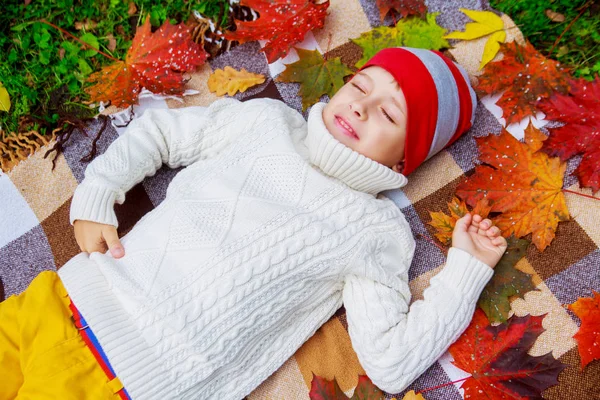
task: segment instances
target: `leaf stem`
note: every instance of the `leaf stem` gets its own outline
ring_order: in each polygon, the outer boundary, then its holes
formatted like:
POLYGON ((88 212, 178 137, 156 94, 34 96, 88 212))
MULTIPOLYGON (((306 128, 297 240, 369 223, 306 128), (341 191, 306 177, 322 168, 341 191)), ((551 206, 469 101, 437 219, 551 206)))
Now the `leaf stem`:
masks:
POLYGON ((579 14, 572 20, 558 37, 555 41, 551 49, 549 50, 548 55, 551 56, 554 49, 557 45, 562 37, 581 16, 593 2, 593 0, 590 0, 583 6, 579 14))
POLYGON ((106 57, 115 61, 122 61, 105 53, 100 50, 93 47, 92 46, 76 37, 65 30, 59 27, 44 19, 43 18, 40 22, 44 23, 54 28, 71 37, 80 43, 89 48, 105 56, 106 57))
POLYGON ((592 196, 593 195, 588 195, 578 192, 566 189, 564 189, 561 191, 568 193, 570 193, 584 197, 593 199, 598 200, 600 200, 600 198, 592 196))
POLYGON ((470 378, 471 376, 468 377, 460 379, 450 382, 445 383, 434 387, 424 389, 417 392, 416 393, 416 394, 420 394, 425 392, 437 389, 443 387, 448 386, 452 384, 464 381, 470 378))

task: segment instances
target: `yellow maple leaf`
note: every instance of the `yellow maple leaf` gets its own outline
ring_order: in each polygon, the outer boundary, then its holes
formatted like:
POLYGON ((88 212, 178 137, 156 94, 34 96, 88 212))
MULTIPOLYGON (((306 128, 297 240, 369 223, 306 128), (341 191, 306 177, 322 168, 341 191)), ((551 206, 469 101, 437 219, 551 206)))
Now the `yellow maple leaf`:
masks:
POLYGON ((413 389, 412 391, 407 392, 403 398, 402 400, 425 400, 425 399, 422 394, 416 394, 413 389))
POLYGON ((244 92, 251 87, 263 83, 265 79, 264 75, 249 72, 243 68, 240 72, 227 65, 224 69, 217 69, 209 76, 208 83, 209 90, 216 93, 217 96, 222 96, 226 93, 230 96, 232 96, 238 92, 244 92))
MULTIPOLYGON (((442 244, 447 245, 451 243, 453 231, 457 221, 469 212, 466 203, 454 197, 450 203, 447 203, 450 214, 449 216, 443 212, 433 212, 429 211, 430 216, 432 219, 428 224, 434 227, 436 232, 434 235, 442 244)), ((477 203, 471 212, 473 215, 478 214, 483 218, 487 217, 490 211, 490 207, 489 202, 485 199, 484 199, 477 202, 477 203)))
POLYGON ((492 12, 488 11, 480 11, 461 8, 459 9, 475 22, 470 22, 465 25, 465 30, 453 32, 443 37, 446 39, 454 39, 471 40, 480 38, 489 35, 488 39, 485 45, 479 69, 481 70, 485 65, 493 59, 500 49, 500 43, 506 41, 506 33, 504 29, 504 22, 499 16, 492 12))
POLYGON ((9 111, 11 106, 10 97, 8 92, 1 82, 0 83, 0 111, 9 111))

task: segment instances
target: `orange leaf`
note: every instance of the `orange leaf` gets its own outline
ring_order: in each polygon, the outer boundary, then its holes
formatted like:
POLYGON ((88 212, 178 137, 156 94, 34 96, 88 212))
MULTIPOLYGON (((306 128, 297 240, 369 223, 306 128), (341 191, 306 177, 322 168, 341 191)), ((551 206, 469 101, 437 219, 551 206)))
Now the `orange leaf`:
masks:
MULTIPOLYGON (((442 244, 446 245, 450 244, 456 221, 469 212, 464 201, 459 200, 458 198, 454 197, 448 205, 450 216, 442 212, 429 212, 432 219, 429 223, 429 225, 433 226, 437 232, 435 236, 442 244)), ((477 202, 471 214, 478 214, 485 218, 487 217, 490 211, 490 206, 487 199, 482 199, 477 202)))
POLYGON ((492 220, 502 231, 503 236, 508 237, 512 234, 520 238, 532 232, 532 241, 540 251, 544 250, 554 238, 558 222, 569 220, 569 215, 562 189, 563 177, 567 166, 557 158, 551 158, 544 153, 534 151, 538 146, 539 137, 534 127, 530 127, 525 131, 527 144, 520 142, 503 129, 500 135, 492 135, 476 138, 480 153, 480 160, 487 165, 477 166, 474 174, 459 185, 456 192, 459 197, 465 199, 468 204, 473 205, 483 198, 487 198, 491 205, 491 212, 503 213, 492 220))
POLYGON ((150 21, 147 17, 145 22, 137 31, 125 60, 114 63, 91 75, 87 80, 95 84, 85 90, 90 94, 91 102, 102 101, 111 101, 116 107, 126 107, 136 103, 138 95, 144 87, 154 93, 161 94, 178 95, 184 92, 183 87, 186 81, 183 77, 183 72, 192 71, 206 60, 206 54, 201 46, 192 41, 188 27, 184 24, 173 25, 167 20, 155 33, 151 33, 150 21))
POLYGON ((559 63, 542 55, 528 42, 523 46, 513 42, 499 44, 504 57, 500 60, 486 64, 482 75, 478 77, 479 82, 477 87, 479 91, 490 94, 504 92, 497 103, 503 110, 507 124, 520 121, 526 116, 535 115, 536 111, 535 104, 540 100, 550 98, 555 92, 564 93, 568 92, 567 71, 559 63))
POLYGON ((579 298, 575 303, 568 305, 568 309, 574 312, 581 320, 581 325, 574 337, 578 344, 578 348, 581 360, 581 368, 583 369, 587 364, 593 360, 600 359, 600 293, 593 291, 594 297, 579 298))

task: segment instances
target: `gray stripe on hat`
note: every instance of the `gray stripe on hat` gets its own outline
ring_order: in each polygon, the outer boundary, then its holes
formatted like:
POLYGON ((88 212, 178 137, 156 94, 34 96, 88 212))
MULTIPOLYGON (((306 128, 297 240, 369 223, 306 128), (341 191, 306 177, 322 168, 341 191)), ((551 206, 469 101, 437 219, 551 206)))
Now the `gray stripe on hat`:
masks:
POLYGON ((454 63, 458 68, 467 84, 470 94, 472 105, 472 113, 470 121, 472 126, 474 123, 475 116, 477 104, 477 98, 475 93, 470 83, 470 79, 467 72, 466 71, 462 66, 456 63, 454 63))
POLYGON ((435 131, 433 141, 426 159, 428 159, 442 150, 452 137, 458 125, 460 104, 457 85, 449 68, 443 60, 436 54, 428 50, 416 48, 402 47, 417 56, 423 63, 432 77, 436 86, 438 101, 438 112, 435 131))

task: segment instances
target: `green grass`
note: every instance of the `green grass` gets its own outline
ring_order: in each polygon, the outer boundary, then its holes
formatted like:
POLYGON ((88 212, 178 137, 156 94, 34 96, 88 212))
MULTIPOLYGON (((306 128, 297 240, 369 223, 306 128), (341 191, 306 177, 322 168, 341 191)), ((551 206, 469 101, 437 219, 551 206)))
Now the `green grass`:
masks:
POLYGON ((591 0, 491 0, 490 4, 493 8, 510 16, 533 46, 544 55, 560 62, 570 67, 575 77, 581 77, 591 80, 600 73, 600 2, 591 0), (564 15, 564 22, 553 22, 546 14, 546 9, 564 15), (554 45, 559 36, 558 44, 554 45))
POLYGON ((228 21, 229 0, 132 0, 137 10, 129 16, 129 1, 113 0, 34 0, 26 6, 23 0, 2 0, 2 10, 0 17, 0 81, 9 92, 12 104, 10 112, 0 112, 0 129, 10 133, 34 129, 45 135, 55 127, 61 116, 68 114, 83 118, 93 116, 95 111, 83 103, 88 98, 84 91, 85 81, 89 74, 100 69, 113 61, 93 50, 84 48, 73 39, 41 21, 46 20, 67 31, 85 42, 118 59, 124 59, 136 29, 143 22, 143 18, 148 14, 153 27, 158 27, 168 19, 173 23, 186 22, 195 9, 223 25, 228 21), (112 51, 108 50, 109 40, 112 36, 116 41, 116 48, 112 51), (96 23, 78 30, 75 23, 96 23))

